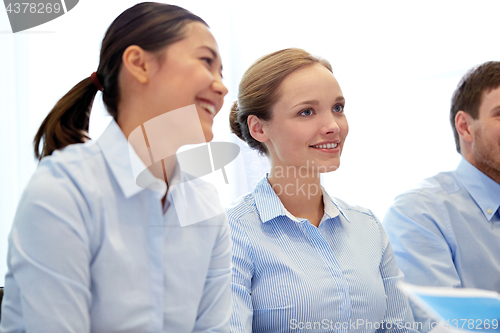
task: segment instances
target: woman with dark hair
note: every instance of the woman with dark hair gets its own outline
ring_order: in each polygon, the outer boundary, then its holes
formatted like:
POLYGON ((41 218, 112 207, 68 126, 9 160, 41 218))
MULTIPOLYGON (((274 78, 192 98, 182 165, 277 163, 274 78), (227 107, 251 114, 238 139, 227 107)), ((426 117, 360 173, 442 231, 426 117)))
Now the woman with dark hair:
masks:
MULTIPOLYGON (((173 159, 164 154, 159 159, 155 152, 159 139, 150 135, 155 126, 160 129, 161 147, 168 146, 172 155, 182 144, 212 140, 212 120, 222 106, 227 90, 222 81, 222 65, 216 41, 201 18, 180 7, 157 3, 140 3, 123 12, 109 27, 102 43, 99 66, 96 72, 79 83, 60 100, 42 123, 34 141, 35 156, 41 160, 20 201, 9 239, 8 270, 2 307, 0 332, 228 332, 230 311, 230 251, 229 234, 224 214, 206 216, 204 220, 186 222, 182 220, 184 212, 172 196, 172 180, 177 178, 179 183, 190 184, 173 159), (89 140, 88 133, 90 111, 97 91, 102 91, 103 102, 113 119, 99 140, 89 140)), ((186 186, 183 191, 188 197, 199 189, 186 186)), ((197 203, 188 202, 196 212, 197 203)))
POLYGON ((227 212, 231 230, 233 271, 232 284, 233 306, 231 321, 231 332, 396 332, 415 332, 413 318, 406 296, 398 290, 397 283, 404 278, 395 262, 393 251, 381 224, 370 210, 348 204, 327 194, 320 184, 320 174, 337 170, 340 164, 340 157, 348 132, 348 124, 344 111, 345 99, 329 63, 300 49, 285 49, 268 55, 255 62, 244 74, 239 87, 238 100, 233 106, 230 116, 231 129, 240 138, 270 159, 271 170, 251 192, 240 199, 227 212))

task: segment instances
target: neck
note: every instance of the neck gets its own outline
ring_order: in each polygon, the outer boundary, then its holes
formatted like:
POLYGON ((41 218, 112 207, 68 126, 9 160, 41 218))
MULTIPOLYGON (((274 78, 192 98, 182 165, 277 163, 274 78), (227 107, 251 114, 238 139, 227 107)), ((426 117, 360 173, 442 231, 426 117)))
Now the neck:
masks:
POLYGON ((500 170, 498 170, 485 163, 478 162, 474 163, 471 162, 472 166, 473 165, 479 170, 497 183, 500 184, 500 170))
MULTIPOLYGON (((127 139, 145 165, 149 165, 148 168, 155 177, 166 182, 168 192, 168 187, 173 175, 176 164, 176 158, 175 151, 168 157, 151 164, 151 149, 149 139, 147 135, 145 135, 145 129, 141 121, 134 116, 135 114, 126 109, 121 108, 118 114, 117 123, 127 139), (131 137, 129 136, 134 130, 142 132, 142 135, 138 134, 131 137), (144 146, 145 141, 146 146, 149 151, 145 151, 144 146), (130 138, 136 138, 134 140, 130 138)), ((162 138, 163 140, 167 140, 169 138, 162 138)))
POLYGON ((277 167, 272 167, 268 180, 273 189, 278 196, 284 206, 290 213, 296 217, 305 218, 309 220, 313 225, 318 226, 324 213, 324 207, 319 173, 314 174, 307 172, 297 174, 290 170, 292 172, 283 172, 284 169, 277 167))
POLYGON ((489 156, 484 153, 479 155, 479 157, 473 153, 472 149, 466 146, 462 150, 462 155, 466 160, 480 171, 490 178, 494 180, 496 183, 500 184, 500 169, 495 168, 495 164, 494 157, 489 156))

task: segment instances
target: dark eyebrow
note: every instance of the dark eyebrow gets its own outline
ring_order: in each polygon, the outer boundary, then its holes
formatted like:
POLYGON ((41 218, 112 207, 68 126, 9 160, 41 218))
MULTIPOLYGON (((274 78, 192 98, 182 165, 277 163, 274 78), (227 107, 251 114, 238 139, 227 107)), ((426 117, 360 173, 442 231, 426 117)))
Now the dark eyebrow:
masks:
MULTIPOLYGON (((308 100, 299 103, 292 107, 295 107, 301 105, 307 104, 312 105, 319 105, 319 101, 315 100, 308 100)), ((345 98, 342 96, 340 96, 336 98, 335 102, 337 102, 344 101, 345 103, 345 98)))

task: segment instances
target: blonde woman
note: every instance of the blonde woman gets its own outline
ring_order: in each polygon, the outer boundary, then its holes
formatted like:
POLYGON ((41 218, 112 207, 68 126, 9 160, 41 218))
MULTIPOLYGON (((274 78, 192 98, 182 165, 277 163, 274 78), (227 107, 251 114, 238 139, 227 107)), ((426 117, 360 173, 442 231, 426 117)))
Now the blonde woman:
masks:
POLYGON ((340 159, 348 132, 348 125, 345 112, 345 98, 328 62, 315 57, 300 49, 286 49, 267 55, 256 62, 245 72, 239 87, 238 101, 232 108, 230 119, 232 131, 252 147, 269 158, 271 169, 251 193, 241 198, 228 212, 233 244, 233 273, 232 284, 233 306, 231 321, 231 332, 404 332, 413 331, 413 317, 406 298, 395 285, 404 278, 396 265, 391 245, 380 223, 370 210, 350 205, 327 194, 320 184, 320 173, 334 171, 340 166, 340 159))

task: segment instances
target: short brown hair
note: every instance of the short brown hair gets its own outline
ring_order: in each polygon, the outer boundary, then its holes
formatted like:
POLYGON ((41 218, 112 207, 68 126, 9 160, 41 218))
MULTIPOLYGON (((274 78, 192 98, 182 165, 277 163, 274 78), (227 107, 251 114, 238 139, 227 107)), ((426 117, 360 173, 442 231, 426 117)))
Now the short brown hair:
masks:
POLYGON ((459 111, 463 111, 470 115, 473 119, 477 119, 482 100, 483 94, 488 92, 500 86, 500 62, 496 61, 490 61, 473 68, 466 73, 461 80, 453 94, 450 112, 450 120, 455 139, 457 152, 461 153, 459 135, 455 125, 455 119, 456 115, 459 111))
POLYGON ((321 58, 315 57, 302 49, 294 48, 288 48, 267 55, 257 60, 244 74, 239 86, 238 101, 234 103, 230 113, 230 123, 231 131, 248 144, 252 148, 257 150, 262 154, 267 154, 267 150, 264 144, 254 139, 250 134, 247 120, 248 116, 253 115, 264 121, 269 121, 272 117, 271 108, 279 100, 279 86, 286 76, 302 68, 318 63, 322 65, 332 72, 331 66, 329 62, 321 58))

